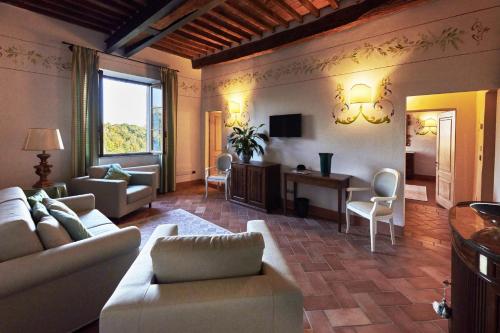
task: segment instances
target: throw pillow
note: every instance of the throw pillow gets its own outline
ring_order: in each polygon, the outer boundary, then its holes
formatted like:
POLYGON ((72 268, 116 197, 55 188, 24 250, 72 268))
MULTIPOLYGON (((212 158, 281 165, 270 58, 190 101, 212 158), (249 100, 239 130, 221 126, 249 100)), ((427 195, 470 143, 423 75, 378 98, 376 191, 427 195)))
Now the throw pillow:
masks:
POLYGON ((109 168, 104 178, 105 179, 120 180, 124 180, 128 183, 131 177, 129 173, 122 169, 120 165, 118 164, 112 164, 109 168))
POLYGON ((63 211, 57 210, 49 210, 50 214, 60 223, 62 224, 65 229, 74 241, 77 241, 92 237, 91 233, 88 231, 78 217, 63 211))
POLYGON ((73 242, 70 236, 64 227, 54 217, 50 216, 43 217, 37 225, 37 232, 40 238, 45 249, 50 249, 73 242))
POLYGON ((28 201, 31 207, 33 207, 36 202, 42 202, 43 200, 44 199, 49 198, 48 194, 42 189, 40 189, 32 195, 28 197, 27 198, 28 201))
POLYGON ((158 283, 164 283, 183 282, 225 278, 255 275, 260 274, 264 247, 264 239, 260 233, 249 232, 236 234, 209 236, 176 236, 159 238, 152 248, 151 253, 154 274, 158 283))
POLYGON ((50 216, 50 215, 46 207, 40 202, 35 202, 35 203, 32 208, 31 213, 32 216, 35 223, 38 223, 43 217, 50 216))
POLYGON ((45 198, 42 202, 49 211, 50 212, 54 210, 56 210, 61 211, 73 216, 78 217, 78 215, 65 204, 63 202, 53 199, 49 198, 45 198))

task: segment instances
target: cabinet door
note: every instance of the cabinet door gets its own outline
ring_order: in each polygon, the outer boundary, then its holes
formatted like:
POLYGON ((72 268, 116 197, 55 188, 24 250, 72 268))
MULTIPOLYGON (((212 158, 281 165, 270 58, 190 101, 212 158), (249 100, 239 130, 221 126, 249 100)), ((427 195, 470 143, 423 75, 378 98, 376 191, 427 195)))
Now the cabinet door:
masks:
POLYGON ((231 175, 231 198, 237 201, 246 202, 246 166, 239 164, 232 164, 231 175))
POLYGON ((265 208, 266 204, 266 192, 265 188, 266 180, 266 169, 261 167, 249 166, 247 168, 247 199, 248 203, 253 205, 257 207, 265 208))

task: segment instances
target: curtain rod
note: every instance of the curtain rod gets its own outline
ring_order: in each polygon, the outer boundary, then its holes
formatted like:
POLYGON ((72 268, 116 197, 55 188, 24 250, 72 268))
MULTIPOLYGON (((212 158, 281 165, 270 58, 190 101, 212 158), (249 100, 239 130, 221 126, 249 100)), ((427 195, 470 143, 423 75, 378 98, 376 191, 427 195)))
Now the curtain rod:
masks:
MULTIPOLYGON (((145 62, 138 60, 128 58, 123 56, 107 53, 103 51, 91 48, 88 48, 102 54, 105 54, 109 56, 115 57, 126 60, 134 62, 139 63, 150 66, 158 68, 162 68, 165 66, 161 66, 145 62)), ((72 47, 75 46, 79 46, 72 43, 67 42, 63 41, 62 44, 68 45, 70 50, 72 50, 72 47)), ((179 72, 179 70, 174 69, 174 71, 179 72)))

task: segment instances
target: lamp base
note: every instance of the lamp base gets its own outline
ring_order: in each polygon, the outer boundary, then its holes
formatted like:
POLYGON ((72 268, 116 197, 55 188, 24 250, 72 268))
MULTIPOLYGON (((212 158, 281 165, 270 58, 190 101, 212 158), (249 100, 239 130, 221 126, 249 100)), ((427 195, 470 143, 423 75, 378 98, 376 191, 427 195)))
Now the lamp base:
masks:
POLYGON ((51 172, 51 169, 52 165, 48 164, 47 161, 50 156, 50 154, 45 153, 45 151, 41 152, 43 153, 36 155, 40 159, 40 163, 38 165, 34 166, 35 172, 39 177, 39 180, 32 186, 35 188, 41 188, 48 187, 53 185, 53 182, 52 182, 48 180, 48 176, 51 172))

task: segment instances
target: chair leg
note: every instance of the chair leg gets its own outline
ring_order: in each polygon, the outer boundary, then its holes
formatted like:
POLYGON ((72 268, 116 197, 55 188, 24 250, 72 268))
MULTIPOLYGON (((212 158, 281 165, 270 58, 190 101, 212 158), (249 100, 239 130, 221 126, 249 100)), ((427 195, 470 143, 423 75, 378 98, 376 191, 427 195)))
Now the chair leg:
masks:
POLYGON ((349 233, 350 225, 350 216, 349 211, 350 210, 346 209, 346 234, 349 233))
POLYGON ((227 202, 228 198, 228 189, 227 182, 224 183, 225 191, 225 199, 227 202))
POLYGON ((375 226, 376 220, 373 216, 370 220, 370 234, 371 248, 371 252, 375 252, 375 226))
POLYGON ((374 222, 374 232, 376 236, 378 233, 378 222, 376 219, 374 222))
POLYGON ((208 181, 205 181, 205 198, 209 197, 208 196, 208 181))
POLYGON ((389 222, 390 226, 390 231, 391 241, 392 245, 395 245, 396 244, 395 239, 394 227, 393 218, 390 218, 389 222))
POLYGON ((151 210, 152 207, 152 203, 149 203, 149 207, 151 210))

